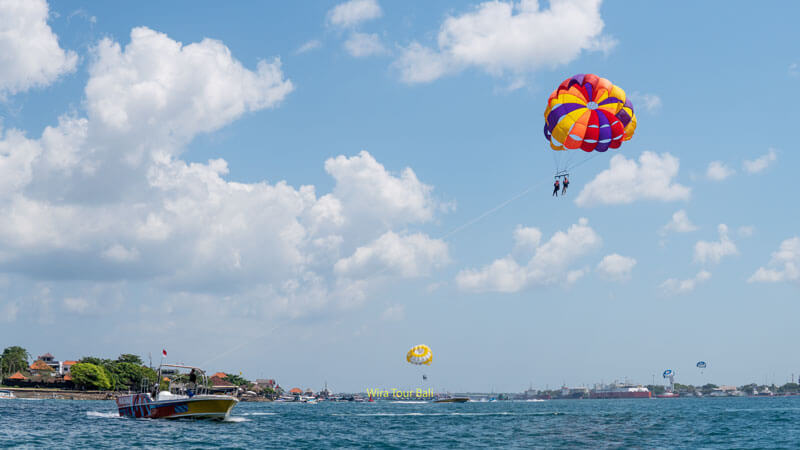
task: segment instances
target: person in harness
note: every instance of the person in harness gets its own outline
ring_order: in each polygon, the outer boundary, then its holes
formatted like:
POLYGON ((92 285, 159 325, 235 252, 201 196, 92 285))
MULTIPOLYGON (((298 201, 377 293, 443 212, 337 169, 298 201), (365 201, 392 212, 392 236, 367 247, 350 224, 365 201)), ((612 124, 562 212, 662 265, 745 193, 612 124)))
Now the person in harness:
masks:
POLYGON ((563 197, 566 193, 567 189, 569 185, 569 181, 567 176, 565 175, 563 183, 563 186, 561 194, 563 197))
POLYGON ((554 188, 552 196, 558 196, 558 192, 560 188, 559 181, 557 178, 554 183, 554 188))

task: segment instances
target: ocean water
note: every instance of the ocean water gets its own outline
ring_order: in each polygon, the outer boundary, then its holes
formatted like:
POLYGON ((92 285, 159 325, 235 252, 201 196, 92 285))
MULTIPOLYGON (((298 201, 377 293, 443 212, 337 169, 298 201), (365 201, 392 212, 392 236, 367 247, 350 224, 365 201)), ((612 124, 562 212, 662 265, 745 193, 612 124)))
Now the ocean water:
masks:
POLYGON ((239 403, 228 422, 151 420, 119 418, 113 401, 30 400, 0 400, 0 447, 72 447, 117 448, 123 447, 192 448, 335 448, 339 447, 402 448, 596 448, 600 447, 679 448, 800 448, 800 398, 736 398, 601 400, 556 400, 540 402, 504 402, 452 404, 364 403, 322 403, 314 405, 290 403, 239 403))

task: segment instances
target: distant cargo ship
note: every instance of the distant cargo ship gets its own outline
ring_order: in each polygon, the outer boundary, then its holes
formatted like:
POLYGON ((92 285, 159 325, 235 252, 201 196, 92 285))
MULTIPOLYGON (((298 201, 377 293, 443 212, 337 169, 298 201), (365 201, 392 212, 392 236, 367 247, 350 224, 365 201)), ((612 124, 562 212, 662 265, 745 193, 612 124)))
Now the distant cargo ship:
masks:
POLYGON ((591 391, 590 398, 595 399, 611 399, 634 398, 651 398, 652 396, 651 392, 645 387, 640 385, 622 384, 611 384, 613 385, 601 386, 591 391))

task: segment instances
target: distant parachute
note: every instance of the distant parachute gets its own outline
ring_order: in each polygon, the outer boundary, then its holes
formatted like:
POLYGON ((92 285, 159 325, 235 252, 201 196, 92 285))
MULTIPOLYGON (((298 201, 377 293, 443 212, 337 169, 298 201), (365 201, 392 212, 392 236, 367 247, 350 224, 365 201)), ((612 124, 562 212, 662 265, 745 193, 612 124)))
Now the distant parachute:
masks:
POLYGON ((430 365, 432 361, 432 350, 426 345, 422 344, 413 347, 408 351, 407 356, 407 362, 417 365, 430 365))
POLYGON ((663 373, 663 378, 669 378, 669 377, 674 375, 674 374, 673 370, 669 369, 666 369, 663 373))
POLYGON ((707 363, 704 361, 698 361, 696 365, 697 368, 703 369, 707 367, 707 363))

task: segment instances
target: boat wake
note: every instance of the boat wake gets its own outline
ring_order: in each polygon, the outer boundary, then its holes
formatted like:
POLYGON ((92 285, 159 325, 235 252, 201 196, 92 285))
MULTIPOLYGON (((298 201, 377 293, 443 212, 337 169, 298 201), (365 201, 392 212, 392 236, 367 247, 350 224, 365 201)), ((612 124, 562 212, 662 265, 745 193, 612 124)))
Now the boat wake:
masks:
POLYGON ((276 415, 276 413, 272 412, 253 412, 249 413, 241 413, 236 416, 261 416, 276 415))
POLYGON ((230 416, 225 418, 223 421, 226 422, 239 423, 244 422, 248 422, 251 420, 244 417, 238 416, 230 416))
POLYGON ((443 412, 437 413, 407 412, 409 413, 387 413, 382 412, 378 413, 365 413, 343 414, 332 414, 335 416, 355 416, 368 417, 391 416, 474 416, 554 416, 563 415, 563 413, 557 412, 516 413, 512 412, 451 412, 447 413, 443 412))
POLYGON ((120 413, 105 412, 90 411, 86 412, 87 417, 100 418, 108 418, 119 419, 123 417, 118 414, 120 413))

